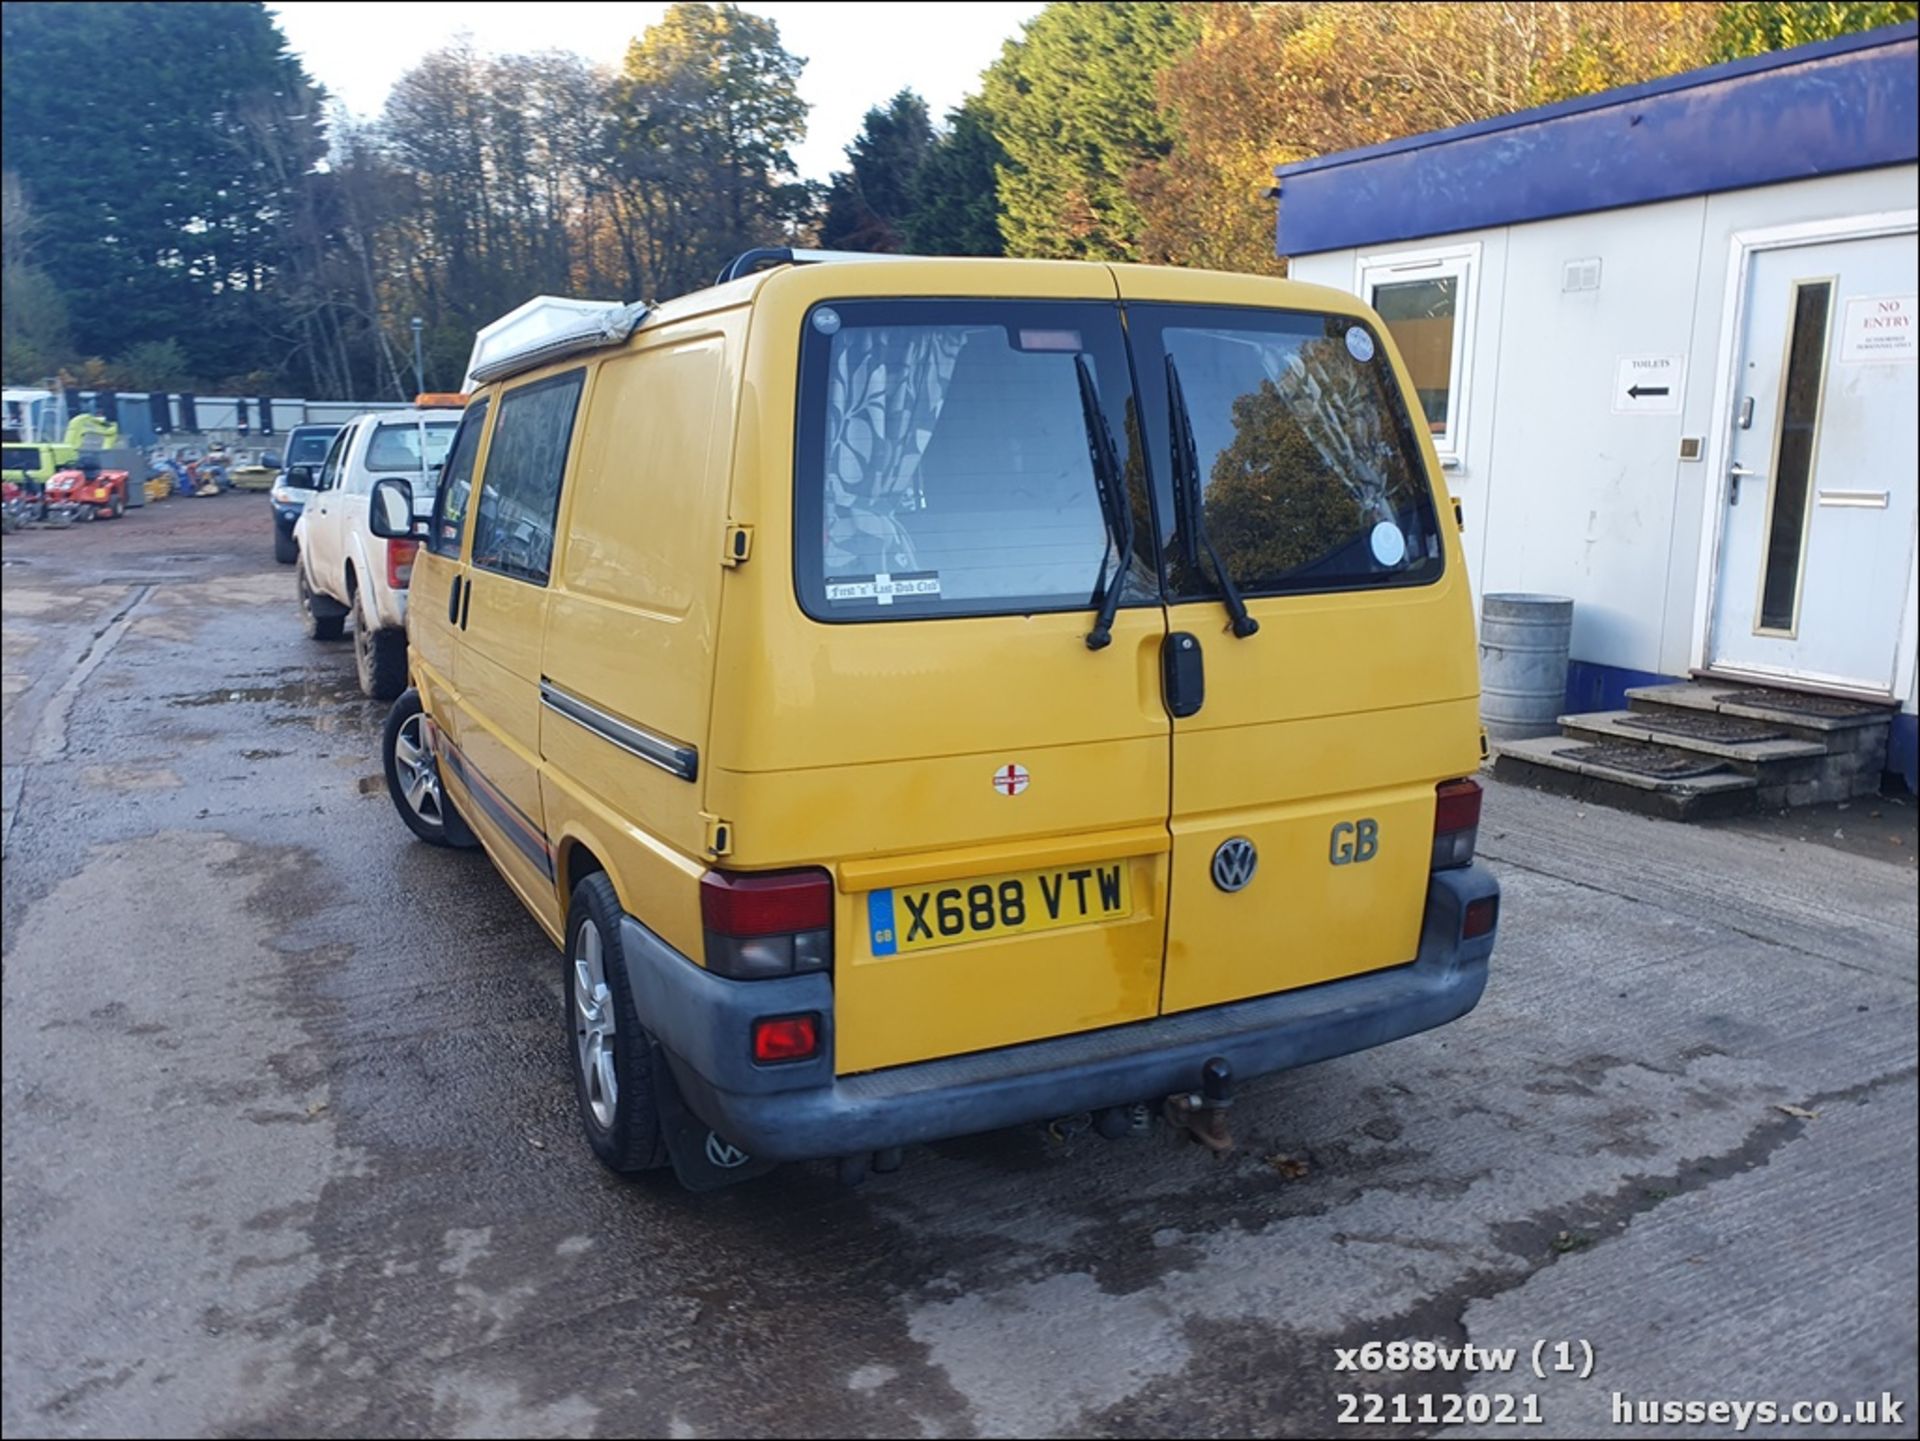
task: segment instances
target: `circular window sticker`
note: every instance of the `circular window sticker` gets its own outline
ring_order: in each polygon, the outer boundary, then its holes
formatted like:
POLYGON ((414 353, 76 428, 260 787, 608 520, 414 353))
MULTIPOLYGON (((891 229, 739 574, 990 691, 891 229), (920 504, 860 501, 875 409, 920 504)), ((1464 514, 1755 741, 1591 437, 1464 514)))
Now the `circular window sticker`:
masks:
POLYGON ((1353 358, 1363 363, 1371 360, 1376 352, 1372 336, 1361 326, 1352 326, 1345 334, 1345 343, 1353 358))
POLYGON ((814 311, 812 315, 812 324, 819 333, 830 336, 836 333, 841 327, 841 319, 836 311, 829 307, 823 307, 814 311))
POLYGON ((1404 534, 1398 525, 1390 521, 1382 521, 1375 526, 1371 533, 1370 540, 1371 551, 1376 561, 1383 567, 1396 567, 1405 559, 1407 548, 1404 534))

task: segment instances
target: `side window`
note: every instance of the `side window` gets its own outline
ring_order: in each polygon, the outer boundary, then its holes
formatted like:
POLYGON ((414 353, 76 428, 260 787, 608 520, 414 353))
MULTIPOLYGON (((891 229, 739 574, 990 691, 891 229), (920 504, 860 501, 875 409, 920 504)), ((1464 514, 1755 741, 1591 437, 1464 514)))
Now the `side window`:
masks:
POLYGON ((346 453, 351 444, 355 431, 355 427, 349 426, 342 429, 336 437, 318 476, 317 489, 323 491, 335 488, 338 484, 346 453))
POLYGON ((457 558, 461 549, 475 462, 489 409, 489 400, 482 398, 466 410, 439 479, 429 541, 430 549, 443 556, 457 558))
POLYGON ((549 575, 560 490, 585 371, 577 370, 517 388, 502 399, 500 416, 494 426, 478 504, 472 553, 473 566, 544 585, 549 575))
POLYGON ((1359 293, 1380 315, 1402 355, 1415 386, 1427 428, 1442 459, 1457 462, 1464 456, 1474 276, 1478 246, 1455 250, 1366 257, 1361 260, 1359 293))

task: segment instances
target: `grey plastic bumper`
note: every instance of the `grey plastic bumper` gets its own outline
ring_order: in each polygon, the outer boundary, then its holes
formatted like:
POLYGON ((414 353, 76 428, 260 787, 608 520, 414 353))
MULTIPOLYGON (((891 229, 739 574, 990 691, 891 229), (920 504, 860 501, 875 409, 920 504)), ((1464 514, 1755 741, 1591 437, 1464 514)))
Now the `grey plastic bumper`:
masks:
POLYGON ((832 984, 824 974, 745 982, 718 977, 695 965, 630 917, 623 924, 623 947, 639 1013, 662 1043, 689 1109, 728 1139, 757 1156, 789 1160, 835 1156, 986 1131, 1018 1123, 1156 1098, 1194 1086, 1205 1060, 1222 1055, 1241 1079, 1297 1067, 1398 1039, 1452 1021, 1472 1009, 1482 994, 1496 931, 1463 942, 1460 929, 1469 902, 1498 895, 1498 882, 1476 865, 1433 875, 1418 956, 1410 964, 1270 996, 1044 1041, 845 1077, 833 1075, 832 984), (761 1067, 750 1059, 751 1024, 758 1017, 815 1012, 822 1026, 821 1053, 807 1062, 761 1067))

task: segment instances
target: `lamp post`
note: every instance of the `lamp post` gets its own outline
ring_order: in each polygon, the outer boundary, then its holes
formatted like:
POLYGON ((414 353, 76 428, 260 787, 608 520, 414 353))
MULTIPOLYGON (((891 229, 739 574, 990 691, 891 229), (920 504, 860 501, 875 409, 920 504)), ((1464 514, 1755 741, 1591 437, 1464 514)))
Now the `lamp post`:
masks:
POLYGON ((417 316, 412 318, 410 324, 413 336, 414 366, 416 377, 416 395, 425 391, 422 355, 422 342, 423 320, 417 316))

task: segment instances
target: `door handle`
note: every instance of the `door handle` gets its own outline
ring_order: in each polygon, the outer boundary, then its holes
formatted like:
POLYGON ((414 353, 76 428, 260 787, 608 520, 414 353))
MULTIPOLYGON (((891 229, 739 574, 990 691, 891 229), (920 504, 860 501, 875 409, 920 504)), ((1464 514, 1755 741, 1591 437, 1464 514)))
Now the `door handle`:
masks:
POLYGON ((1758 480, 1763 478, 1762 473, 1751 471, 1738 461, 1730 466, 1728 473, 1730 483, 1729 490, 1729 506, 1737 506, 1739 502, 1740 483, 1744 479, 1758 480))
POLYGON ((459 627, 463 632, 467 627, 468 619, 470 613, 471 599, 473 588, 473 583, 470 578, 466 581, 460 614, 459 627))
POLYGON ((456 573, 451 586, 447 615, 450 624, 457 624, 461 595, 462 577, 456 573))
POLYGON ((1189 632, 1175 632, 1167 635, 1162 651, 1164 700, 1169 713, 1176 718, 1184 718, 1197 713, 1204 703, 1204 666, 1203 653, 1197 638, 1189 632))

